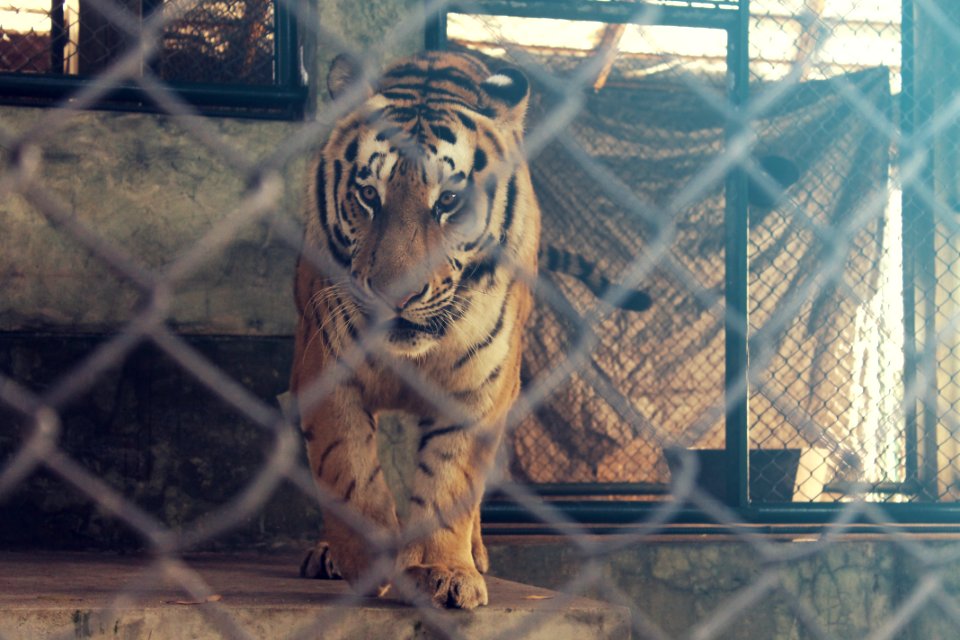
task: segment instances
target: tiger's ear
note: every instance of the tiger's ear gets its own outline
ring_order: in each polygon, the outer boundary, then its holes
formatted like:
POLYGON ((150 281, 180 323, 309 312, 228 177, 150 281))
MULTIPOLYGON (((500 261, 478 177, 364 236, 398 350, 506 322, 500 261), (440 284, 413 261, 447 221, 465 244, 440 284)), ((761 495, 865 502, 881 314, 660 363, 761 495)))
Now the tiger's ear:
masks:
POLYGON ((481 87, 488 99, 487 104, 493 111, 497 120, 514 125, 522 125, 526 112, 529 95, 529 83, 525 75, 518 69, 511 67, 506 67, 499 70, 481 83, 481 87))
POLYGON ((331 63, 327 78, 327 87, 331 97, 335 100, 359 86, 364 86, 364 99, 372 94, 372 87, 364 80, 362 64, 356 58, 344 53, 337 55, 331 63))

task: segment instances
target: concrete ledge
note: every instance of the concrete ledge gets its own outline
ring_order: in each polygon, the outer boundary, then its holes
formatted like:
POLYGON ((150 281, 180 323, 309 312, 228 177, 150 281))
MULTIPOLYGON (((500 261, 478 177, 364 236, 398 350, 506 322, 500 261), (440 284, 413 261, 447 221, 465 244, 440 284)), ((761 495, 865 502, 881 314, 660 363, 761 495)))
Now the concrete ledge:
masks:
POLYGON ((472 612, 438 611, 423 612, 390 599, 355 598, 342 581, 307 580, 296 577, 298 557, 291 555, 206 554, 188 557, 185 562, 206 583, 214 596, 211 602, 195 602, 169 579, 165 580, 145 559, 104 554, 0 552, 0 639, 9 640, 44 638, 104 638, 197 639, 235 637, 270 638, 318 638, 333 640, 461 638, 465 640, 525 638, 546 640, 623 639, 631 637, 628 609, 489 577, 490 605, 472 612))

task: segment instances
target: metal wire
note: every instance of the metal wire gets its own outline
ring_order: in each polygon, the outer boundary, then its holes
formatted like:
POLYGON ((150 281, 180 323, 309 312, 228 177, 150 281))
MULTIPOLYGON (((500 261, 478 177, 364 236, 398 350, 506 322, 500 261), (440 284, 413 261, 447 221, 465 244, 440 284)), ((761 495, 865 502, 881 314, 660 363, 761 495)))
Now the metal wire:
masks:
MULTIPOLYGON (((544 3, 429 2, 417 5, 369 47, 324 27, 313 4, 302 2, 144 2, 135 12, 110 0, 91 0, 74 20, 93 9, 108 22, 100 37, 56 43, 53 13, 7 3, 0 15, 23 13, 35 25, 30 35, 0 23, 0 72, 57 75, 72 63, 42 47, 107 48, 81 89, 27 124, 0 123, 0 199, 25 201, 67 244, 134 292, 113 332, 39 389, 12 367, 0 374, 0 414, 18 425, 21 439, 0 439, 0 500, 8 499, 40 472, 55 475, 138 539, 156 558, 150 569, 113 598, 112 609, 166 578, 200 601, 213 593, 182 553, 219 540, 264 509, 284 482, 338 516, 375 550, 375 560, 360 584, 373 589, 391 574, 393 552, 425 531, 384 532, 313 483, 300 453, 295 421, 189 341, 175 324, 177 294, 208 273, 210 256, 241 242, 246 229, 260 225, 289 252, 300 252, 301 228, 286 211, 304 173, 293 169, 363 97, 358 91, 320 105, 316 122, 291 123, 265 156, 257 157, 170 87, 177 82, 267 84, 276 80, 278 9, 296 16, 302 36, 316 39, 325 57, 345 51, 375 80, 382 57, 438 23, 446 46, 520 66, 534 87, 525 149, 544 214, 544 243, 581 255, 619 286, 597 294, 565 275, 543 271, 531 285, 538 299, 524 358, 524 389, 508 420, 503 468, 488 479, 491 513, 504 504, 574 547, 584 563, 559 589, 566 595, 595 595, 630 608, 636 638, 668 639, 654 612, 606 575, 603 562, 619 551, 649 541, 693 512, 751 550, 762 569, 690 625, 684 638, 723 638, 756 607, 773 598, 784 602, 807 638, 834 638, 820 611, 785 575, 791 563, 819 557, 865 524, 927 570, 894 611, 867 630, 869 639, 896 638, 932 605, 956 626, 960 611, 941 563, 960 558, 958 549, 932 551, 890 522, 904 505, 918 507, 919 517, 951 513, 960 492, 960 345, 955 341, 960 314, 955 179, 960 90, 929 85, 936 71, 960 84, 960 67, 923 57, 906 25, 924 24, 924 36, 960 51, 960 14, 933 0, 906 0, 901 14, 851 1, 849 13, 837 13, 824 2, 781 0, 678 2, 567 3, 561 12, 544 3), (147 347, 261 432, 268 454, 230 500, 204 510, 189 523, 171 521, 82 459, 64 426, 68 409, 147 347), (237 186, 234 201, 172 257, 152 261, 96 226, 97 218, 56 187, 44 165, 57 140, 120 86, 133 85, 237 186), (781 546, 756 529, 752 517, 774 502, 784 516, 817 502, 823 531, 814 543, 781 546), (543 498, 552 485, 582 500, 642 502, 644 510, 626 511, 616 538, 599 538, 561 502, 543 498), (736 258, 747 264, 745 310, 733 297, 724 276, 736 258), (729 416, 746 411, 743 451, 727 442, 729 416), (592 10, 603 24, 555 20, 566 40, 527 20, 589 17, 592 10), (648 311, 620 309, 637 287, 653 300, 648 311), (750 36, 748 78, 730 79, 750 36), (749 33, 740 33, 732 16, 749 10, 749 33), (743 377, 725 376, 724 366, 740 361, 743 377), (746 242, 745 256, 730 256, 737 236, 746 242), (734 94, 749 79, 750 100, 734 94), (729 349, 740 340, 745 350, 731 359, 729 349), (126 47, 108 48, 118 33, 126 47)), ((364 335, 300 395, 305 407, 321 401, 376 347, 376 336, 364 335)), ((462 416, 462 406, 431 383, 412 362, 396 358, 390 366, 445 416, 462 416)), ((402 576, 396 583, 438 637, 462 637, 402 576)), ((225 638, 250 637, 226 607, 213 603, 201 611, 225 638)), ((306 621, 295 637, 311 637, 351 615, 337 607, 321 618, 306 621)), ((501 630, 503 639, 526 637, 536 620, 501 630)), ((338 268, 304 248, 302 258, 333 274, 338 268)), ((359 597, 345 594, 337 604, 357 604, 359 597)))

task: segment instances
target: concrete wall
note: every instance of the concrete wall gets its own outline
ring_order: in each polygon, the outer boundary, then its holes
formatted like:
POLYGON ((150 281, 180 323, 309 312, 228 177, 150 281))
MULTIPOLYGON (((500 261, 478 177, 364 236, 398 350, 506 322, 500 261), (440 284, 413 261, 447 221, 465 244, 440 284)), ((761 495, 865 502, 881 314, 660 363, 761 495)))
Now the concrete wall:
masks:
MULTIPOLYGON (((9 180, 12 143, 25 135, 33 158, 33 185, 100 240, 117 249, 142 268, 160 272, 223 221, 237 215, 248 177, 234 166, 238 157, 253 165, 272 156, 286 140, 300 140, 306 123, 194 117, 185 122, 169 116, 134 113, 0 107, 0 178, 9 180), (226 155, 199 142, 189 128, 199 127, 232 151, 226 155)), ((145 344, 91 383, 91 390, 62 407, 60 449, 170 527, 181 527, 229 500, 260 472, 272 439, 153 347, 145 344)), ((127 278, 46 219, 40 209, 16 189, 23 183, 0 182, 0 374, 37 393, 56 385, 100 345, 99 334, 110 335, 127 323, 144 303, 143 293, 127 278)), ((198 269, 176 285, 168 324, 190 338, 193 348, 266 403, 287 389, 295 314, 292 293, 306 152, 278 167, 283 181, 275 207, 238 225, 226 244, 205 252, 198 269), (291 237, 278 232, 283 226, 295 228, 291 237)), ((34 546, 52 548, 136 548, 143 542, 101 511, 82 493, 40 468, 9 494, 0 497, 0 546, 34 546)), ((421 5, 420 0, 318 1, 318 25, 303 25, 315 62, 309 70, 318 119, 324 119, 325 73, 331 59, 346 46, 381 62, 422 49, 422 21, 415 18, 398 37, 395 27, 421 5)), ((264 509, 246 520, 223 544, 265 547, 291 537, 314 535, 320 520, 312 498, 284 485, 264 509)), ((0 402, 0 468, 30 434, 30 422, 0 402)))
MULTIPOLYGON (((102 241, 117 248, 141 268, 161 272, 219 223, 236 215, 245 194, 247 176, 235 168, 238 157, 252 165, 268 158, 286 141, 299 138, 306 123, 194 117, 185 122, 169 116, 134 113, 0 107, 0 161, 10 161, 11 140, 26 136, 40 163, 33 167, 33 184, 102 241), (226 155, 199 142, 189 128, 198 127, 232 151, 226 155)), ((272 448, 268 434, 236 413, 157 350, 145 345, 93 382, 91 391, 63 408, 60 448, 166 524, 177 528, 228 501, 263 468, 263 452, 272 448)), ((53 224, 14 186, 13 193, 0 199, 0 372, 37 393, 53 385, 98 347, 97 334, 110 334, 125 325, 145 303, 143 293, 126 277, 53 224)), ((176 285, 168 324, 192 339, 199 352, 266 403, 287 389, 295 314, 291 285, 299 231, 284 237, 281 227, 299 229, 305 153, 279 167, 284 184, 273 208, 240 224, 224 245, 207 252, 197 270, 176 285)), ((102 514, 84 495, 40 469, 0 501, 0 546, 123 548, 140 546, 138 538, 102 514)), ((318 1, 318 25, 303 25, 308 50, 316 57, 309 70, 318 119, 324 120, 325 73, 331 59, 346 47, 382 62, 423 48, 422 20, 415 17, 398 35, 396 27, 421 6, 420 0, 376 0, 368 2, 318 1)), ((312 497, 283 486, 265 509, 241 525, 225 543, 259 546, 292 537, 312 535, 320 522, 312 497)), ((0 404, 0 467, 30 433, 30 423, 0 404)))
MULTIPOLYGON (((0 107, 0 162, 12 160, 13 141, 27 137, 33 186, 102 242, 121 251, 140 268, 161 272, 223 221, 238 216, 248 176, 235 165, 239 158, 251 166, 272 156, 287 140, 301 140, 306 123, 194 117, 184 121, 169 116, 134 113, 0 107), (189 129, 201 128, 229 152, 203 145, 189 129)), ((230 500, 260 472, 272 444, 270 434, 242 417, 153 346, 143 345, 92 382, 89 391, 62 407, 59 448, 171 528, 184 526, 230 500)), ((143 292, 66 232, 55 227, 15 183, 4 183, 0 192, 0 373, 37 394, 59 383, 108 336, 130 321, 145 302, 143 292)), ((267 404, 287 388, 296 312, 292 300, 293 268, 297 253, 306 152, 277 167, 283 182, 274 207, 239 224, 223 245, 205 252, 197 270, 176 284, 168 321, 198 352, 267 404)), ((137 548, 143 541, 97 509, 84 494, 40 468, 0 500, 0 545, 57 548, 137 548)), ((318 120, 324 120, 325 73, 331 59, 345 47, 383 62, 423 48, 422 20, 416 18, 398 35, 396 26, 421 5, 420 0, 377 0, 368 2, 318 1, 319 24, 303 26, 315 62, 309 70, 318 120)), ((265 507, 216 544, 266 547, 288 538, 312 536, 320 522, 313 498, 284 485, 265 507)), ((0 402, 0 468, 30 434, 31 423, 0 402)), ((0 176, 9 179, 13 172, 0 163, 0 176)), ((382 429, 388 439, 396 430, 382 429)))
MULTIPOLYGON (((8 159, 9 144, 2 142, 36 130, 30 139, 41 156, 36 184, 97 235, 120 248, 146 268, 161 270, 220 221, 234 213, 244 194, 244 180, 223 155, 202 145, 173 117, 98 111, 71 112, 17 107, 0 107, 0 160, 8 159)), ((0 198, 0 217, 5 223, 0 238, 0 331, 110 332, 130 319, 140 305, 140 295, 128 279, 113 272, 70 237, 54 229, 27 199, 17 195, 0 198)), ((282 168, 283 194, 272 214, 241 226, 233 243, 211 254, 198 272, 177 287, 170 321, 180 331, 197 334, 290 335, 294 320, 291 286, 295 249, 278 236, 274 217, 299 221, 297 204, 303 180, 303 157, 294 157, 282 168)), ((320 23, 316 43, 317 70, 310 81, 316 95, 324 95, 325 71, 331 58, 341 50, 336 38, 377 59, 390 59, 422 47, 423 35, 417 19, 401 38, 387 37, 420 0, 376 0, 368 2, 318 1, 320 23)), ((197 117, 190 124, 202 127, 252 162, 267 158, 284 140, 297 135, 302 123, 197 117)))
MULTIPOLYGON (((247 419, 157 349, 147 344, 134 349, 123 362, 105 370, 88 392, 70 401, 60 412, 61 429, 57 445, 71 459, 168 527, 183 531, 230 502, 262 472, 275 444, 272 433, 247 419)), ((145 546, 142 537, 98 507, 87 494, 40 465, 11 492, 0 496, 0 548, 131 550, 145 546)), ((287 389, 293 341, 286 338, 218 338, 194 337, 187 340, 196 351, 265 402, 287 389)), ((315 536, 321 520, 313 497, 284 483, 257 509, 246 514, 233 530, 207 543, 203 547, 268 548, 281 542, 315 536)), ((64 373, 81 364, 104 338, 0 335, 0 371, 30 389, 41 390, 54 386, 64 373)), ((0 403, 0 468, 30 435, 33 425, 0 403)))
POLYGON ((489 544, 492 573, 497 576, 630 606, 637 629, 657 628, 667 635, 634 633, 634 637, 713 638, 720 640, 803 640, 826 637, 840 639, 889 637, 901 640, 949 640, 958 637, 955 612, 960 585, 954 543, 931 538, 914 540, 908 545, 884 537, 850 536, 823 547, 808 541, 771 540, 782 560, 770 563, 747 541, 720 537, 659 537, 627 542, 614 536, 590 541, 596 555, 586 554, 582 546, 557 538, 505 538, 489 544), (753 587, 758 587, 753 600, 744 594, 753 587), (897 616, 903 616, 898 627, 892 624, 897 616), (706 626, 715 624, 710 635, 706 626))
MULTIPOLYGON (((243 176, 232 170, 224 159, 189 136, 173 118, 132 113, 86 112, 62 115, 70 120, 66 127, 39 143, 42 156, 36 182, 102 240, 119 248, 144 268, 161 270, 223 219, 233 214, 244 193, 243 176)), ((140 293, 128 278, 116 273, 66 233, 56 230, 26 198, 18 195, 0 202, 0 215, 5 221, 5 233, 0 236, 0 271, 4 293, 0 301, 0 331, 47 330, 72 333, 109 332, 131 319, 140 304, 140 293)), ((289 291, 295 250, 272 235, 270 219, 243 225, 234 242, 210 256, 197 273, 177 287, 171 321, 179 330, 202 333, 289 334, 294 314, 289 291)), ((295 132, 295 123, 197 118, 196 122, 253 159, 268 155, 277 140, 295 132)), ((7 130, 22 133, 51 115, 52 111, 9 107, 0 110, 0 119, 7 130)), ((274 215, 298 220, 296 203, 302 162, 293 162, 285 168, 285 190, 274 215)))

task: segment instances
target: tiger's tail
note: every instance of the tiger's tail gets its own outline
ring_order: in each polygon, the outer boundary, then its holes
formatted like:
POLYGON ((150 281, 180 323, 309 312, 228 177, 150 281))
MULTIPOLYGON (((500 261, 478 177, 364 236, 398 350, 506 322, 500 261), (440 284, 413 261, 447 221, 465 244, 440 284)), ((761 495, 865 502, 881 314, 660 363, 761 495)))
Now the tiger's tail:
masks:
POLYGON ((652 304, 652 299, 648 293, 639 289, 630 289, 612 282, 598 270, 596 263, 589 261, 582 255, 570 252, 552 245, 548 245, 541 248, 540 255, 541 267, 547 270, 572 276, 580 281, 598 298, 614 298, 619 301, 614 305, 621 309, 629 311, 643 311, 649 309, 652 304))

